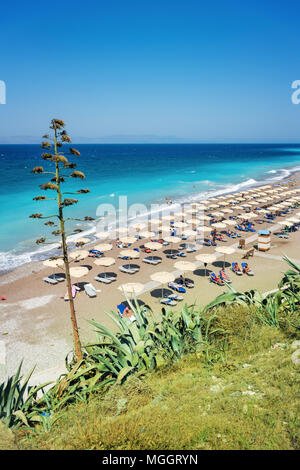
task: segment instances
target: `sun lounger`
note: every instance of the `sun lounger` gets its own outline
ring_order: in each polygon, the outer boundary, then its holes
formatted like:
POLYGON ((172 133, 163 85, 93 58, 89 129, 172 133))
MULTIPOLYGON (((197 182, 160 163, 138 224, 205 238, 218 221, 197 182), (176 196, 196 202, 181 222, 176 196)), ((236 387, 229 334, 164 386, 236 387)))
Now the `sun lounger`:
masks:
POLYGON ((155 265, 156 265, 162 262, 162 260, 160 259, 154 259, 148 258, 144 258, 142 261, 148 264, 155 265))
POLYGON ((103 275, 103 276, 98 275, 94 277, 94 280, 107 284, 108 284, 116 280, 117 276, 111 276, 104 274, 103 275))
POLYGON ((180 252, 175 255, 178 257, 186 257, 186 253, 182 252, 180 252))
POLYGON ((129 274, 134 274, 139 271, 139 267, 138 269, 133 267, 130 267, 120 266, 119 269, 121 272, 129 274))
POLYGON ((169 284, 168 282, 168 287, 178 292, 185 293, 186 291, 186 289, 178 284, 174 282, 170 282, 169 284))
POLYGON ((193 288, 194 286, 194 282, 190 280, 185 279, 184 281, 181 279, 176 282, 180 285, 182 285, 189 288, 193 288))
POLYGON ((225 277, 223 273, 222 275, 222 270, 219 271, 220 279, 223 281, 227 281, 225 282, 230 283, 232 282, 230 278, 228 277, 226 273, 225 272, 225 277))
POLYGON ((43 281, 49 283, 49 284, 53 284, 53 285, 58 283, 59 282, 55 279, 51 279, 50 277, 45 277, 44 276, 43 281))
POLYGON ((178 296, 180 295, 173 293, 175 294, 170 294, 168 297, 169 299, 177 301, 181 301, 183 300, 183 296, 178 296))
POLYGON ((218 285, 224 285, 224 284, 223 280, 216 276, 215 273, 211 272, 210 275, 210 281, 217 284, 218 285))
POLYGON ((122 319, 123 318, 127 318, 132 322, 136 321, 136 317, 132 314, 131 316, 127 316, 123 317, 125 309, 126 309, 126 306, 123 304, 119 304, 117 307, 118 312, 122 319))
MULTIPOLYGON (((73 300, 76 297, 77 291, 81 290, 80 289, 80 288, 74 285, 71 286, 72 296, 73 300)), ((66 301, 71 299, 69 299, 68 291, 67 291, 64 297, 65 302, 66 301)))
POLYGON ((173 306, 177 305, 177 302, 176 301, 169 298, 164 298, 160 300, 160 303, 167 305, 173 306))
POLYGON ((246 270, 243 269, 246 267, 247 263, 241 263, 242 268, 244 272, 248 275, 252 276, 254 275, 254 271, 253 273, 252 269, 248 268, 250 269, 246 271, 246 270))
POLYGON ((96 293, 100 291, 98 290, 96 290, 94 286, 90 283, 88 283, 84 285, 84 289, 86 293, 89 297, 96 297, 97 295, 96 293))
POLYGON ((58 281, 56 282, 61 282, 65 281, 65 275, 63 274, 64 275, 56 274, 57 273, 49 275, 49 278, 58 281))
POLYGON ((234 273, 238 275, 242 275, 243 274, 241 270, 240 269, 236 269, 235 267, 235 263, 232 263, 232 268, 231 268, 234 273))

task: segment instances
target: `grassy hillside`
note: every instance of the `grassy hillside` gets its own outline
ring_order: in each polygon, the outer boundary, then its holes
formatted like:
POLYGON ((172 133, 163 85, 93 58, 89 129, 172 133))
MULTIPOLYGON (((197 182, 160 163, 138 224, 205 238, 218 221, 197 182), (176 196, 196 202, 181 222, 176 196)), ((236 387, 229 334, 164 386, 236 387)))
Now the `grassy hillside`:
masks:
POLYGON ((11 446, 21 449, 174 449, 298 449, 300 444, 299 421, 299 373, 291 358, 293 351, 291 344, 296 338, 295 333, 286 328, 281 329, 259 323, 251 308, 236 306, 219 308, 214 328, 221 328, 214 346, 222 351, 222 360, 209 360, 203 351, 188 354, 180 359, 144 375, 130 377, 124 384, 111 387, 108 393, 95 395, 86 402, 77 403, 61 411, 59 418, 48 430, 44 427, 38 426, 35 431, 18 430, 11 446))

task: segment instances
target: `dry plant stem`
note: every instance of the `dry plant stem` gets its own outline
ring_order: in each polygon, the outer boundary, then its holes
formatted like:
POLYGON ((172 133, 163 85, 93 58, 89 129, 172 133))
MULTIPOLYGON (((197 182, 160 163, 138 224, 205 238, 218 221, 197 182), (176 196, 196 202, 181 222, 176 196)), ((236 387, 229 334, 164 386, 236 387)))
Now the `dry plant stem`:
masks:
MULTIPOLYGON (((63 256, 65 267, 66 280, 68 292, 70 310, 74 341, 75 350, 75 354, 77 362, 82 360, 82 349, 79 335, 76 315, 74 301, 72 295, 72 287, 70 274, 65 231, 63 213, 61 195, 58 160, 57 159, 55 163, 56 167, 56 183, 58 187, 57 193, 58 197, 59 218, 61 235, 62 243, 63 256)), ((57 131, 58 130, 54 129, 55 137, 54 145, 55 151, 55 155, 58 155, 57 150, 57 131)))

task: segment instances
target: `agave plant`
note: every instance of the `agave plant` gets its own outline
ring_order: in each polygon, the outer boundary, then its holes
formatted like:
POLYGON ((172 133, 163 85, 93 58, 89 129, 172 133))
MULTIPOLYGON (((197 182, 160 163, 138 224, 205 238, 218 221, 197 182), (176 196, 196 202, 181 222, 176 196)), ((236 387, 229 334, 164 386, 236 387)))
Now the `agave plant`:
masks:
POLYGON ((36 401, 38 391, 51 383, 49 382, 39 386, 32 387, 28 385, 34 369, 32 369, 23 382, 21 374, 22 362, 21 362, 17 370, 16 374, 8 378, 6 383, 0 384, 0 419, 9 427, 16 427, 23 423, 29 427, 30 422, 35 421, 38 419, 36 412, 33 408, 36 401))

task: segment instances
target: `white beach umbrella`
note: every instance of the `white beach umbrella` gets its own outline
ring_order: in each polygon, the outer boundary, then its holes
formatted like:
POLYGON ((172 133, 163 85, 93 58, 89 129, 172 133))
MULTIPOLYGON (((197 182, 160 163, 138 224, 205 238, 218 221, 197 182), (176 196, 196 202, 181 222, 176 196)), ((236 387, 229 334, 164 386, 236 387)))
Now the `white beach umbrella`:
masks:
POLYGON ((95 237, 100 239, 104 239, 103 240, 108 238, 109 237, 109 233, 104 231, 100 232, 95 233, 95 237))
POLYGON ((137 230, 142 230, 146 228, 147 226, 147 224, 143 223, 135 223, 131 225, 130 228, 131 230, 131 227, 137 230))
POLYGON ((226 224, 225 224, 222 222, 218 222, 210 225, 215 228, 221 228, 219 229, 226 228, 226 224))
POLYGON ((223 269, 225 266, 225 258, 226 254, 231 254, 235 252, 235 249, 232 247, 227 246, 229 247, 222 246, 224 247, 219 247, 215 248, 215 251, 220 253, 224 254, 224 256, 223 269))
MULTIPOLYGON (((168 272, 157 272, 155 273, 154 273, 150 276, 151 280, 158 282, 163 285, 174 281, 175 280, 175 276, 172 273, 168 272)), ((162 287, 162 298, 163 296, 163 286, 162 287)))
POLYGON ((104 243, 103 244, 99 244, 94 247, 94 249, 98 250, 102 252, 105 252, 111 250, 113 248, 112 244, 104 243))
POLYGON ((139 236, 146 238, 151 238, 155 237, 155 232, 151 231, 141 231, 140 233, 139 231, 139 236))
POLYGON ((70 270, 70 275, 73 277, 79 278, 84 276, 84 275, 88 274, 89 271, 88 268, 81 266, 77 267, 71 267, 70 270))
POLYGON ((162 249, 163 245, 161 243, 155 242, 148 242, 147 244, 146 242, 144 246, 149 249, 155 251, 162 249))
POLYGON ((285 221, 279 221, 278 224, 284 226, 290 227, 294 225, 293 223, 287 220, 283 220, 285 221))
POLYGON ((98 266, 103 266, 107 267, 112 265, 115 264, 115 259, 111 257, 104 257, 102 258, 98 258, 94 260, 94 264, 98 266))
POLYGON ((184 273, 188 271, 195 271, 196 267, 197 268, 196 264, 188 261, 176 261, 178 262, 174 263, 174 267, 180 271, 181 271, 184 273))
POLYGON ((130 244, 132 244, 136 242, 138 240, 135 237, 127 236, 123 237, 120 238, 121 243, 130 244))
POLYGON ((211 215, 213 215, 215 217, 220 217, 224 215, 224 213, 219 211, 214 211, 216 212, 212 212, 211 215))
POLYGON ((215 254, 207 253, 204 253, 196 255, 195 259, 203 263, 204 264, 205 272, 205 276, 206 278, 207 270, 207 264, 213 263, 217 259, 215 254))
POLYGON ((188 226, 189 225, 185 222, 178 221, 176 222, 175 220, 174 225, 174 227, 179 228, 183 228, 188 226))
POLYGON ((88 251, 84 250, 78 250, 71 252, 69 255, 72 259, 77 260, 82 260, 88 257, 89 253, 88 251))
POLYGON ((119 290, 125 295, 125 294, 129 294, 131 298, 135 295, 139 295, 144 289, 145 288, 144 284, 140 283, 126 283, 119 286, 118 289, 119 290))
POLYGON ((182 241, 182 239, 178 237, 174 236, 167 236, 163 238, 165 239, 164 240, 172 244, 176 244, 182 241))
POLYGON ((123 257, 127 257, 130 258, 135 259, 139 258, 140 254, 138 251, 130 249, 124 249, 120 251, 120 255, 123 257))
POLYGON ((236 221, 235 221, 231 219, 227 219, 229 220, 224 220, 223 222, 224 224, 233 226, 236 225, 236 221))
POLYGON ((187 228, 182 230, 182 235, 189 237, 196 237, 196 232, 194 230, 188 229, 187 228))
POLYGON ((59 259, 50 259, 43 261, 43 265, 48 267, 52 267, 55 268, 64 266, 64 262, 63 259, 57 258, 59 259))
POLYGON ((222 212, 227 214, 228 213, 233 213, 233 210, 228 208, 226 208, 222 210, 222 212))

